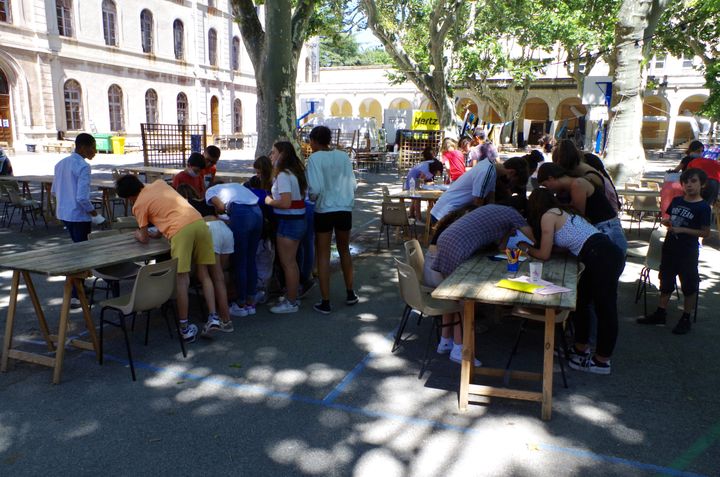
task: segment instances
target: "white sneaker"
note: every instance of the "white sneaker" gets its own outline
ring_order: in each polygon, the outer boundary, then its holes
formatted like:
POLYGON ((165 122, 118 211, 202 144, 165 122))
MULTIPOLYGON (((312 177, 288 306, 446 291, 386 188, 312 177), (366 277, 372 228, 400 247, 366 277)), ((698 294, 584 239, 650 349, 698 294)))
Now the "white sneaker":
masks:
POLYGON ((262 304, 266 303, 268 298, 266 292, 263 290, 261 290, 256 293, 255 298, 255 303, 258 304, 262 304))
POLYGON ((242 307, 233 302, 230 306, 229 309, 229 313, 233 316, 240 317, 244 317, 248 316, 248 312, 244 306, 242 307))
POLYGON ((81 302, 79 299, 79 298, 72 297, 70 301, 70 307, 73 308, 81 308, 81 302))
POLYGON ((228 322, 220 322, 220 331, 222 332, 229 333, 234 331, 234 328, 233 323, 230 319, 228 322))
POLYGON ((181 330, 181 334, 183 339, 186 343, 191 343, 195 341, 198 331, 198 327, 194 324, 189 324, 185 330, 181 330))
POLYGON ((451 351, 452 351, 454 344, 452 340, 453 339, 449 339, 445 342, 441 337, 441 340, 439 344, 438 343, 437 352, 439 354, 445 354, 451 351))
POLYGON ((294 313, 298 311, 299 309, 298 303, 292 304, 287 300, 283 300, 276 305, 270 308, 270 312, 278 314, 294 313))
POLYGON ((256 313, 256 309, 255 305, 245 305, 244 308, 248 316, 257 314, 256 313))
MULTIPOLYGON (((462 361, 462 345, 453 345, 452 351, 451 351, 449 356, 450 360, 461 365, 462 361)), ((481 367, 482 363, 476 358, 474 358, 474 367, 481 367)))
POLYGON ((219 318, 217 314, 210 314, 207 321, 204 325, 200 336, 206 337, 210 336, 215 332, 221 330, 221 324, 219 318))

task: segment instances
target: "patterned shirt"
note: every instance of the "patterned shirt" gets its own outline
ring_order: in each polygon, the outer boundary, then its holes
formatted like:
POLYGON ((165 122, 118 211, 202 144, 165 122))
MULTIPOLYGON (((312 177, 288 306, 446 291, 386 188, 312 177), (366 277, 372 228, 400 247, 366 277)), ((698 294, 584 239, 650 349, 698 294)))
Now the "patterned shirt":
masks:
POLYGON ((498 242, 512 229, 523 227, 528 225, 524 218, 513 207, 490 204, 478 208, 462 217, 449 226, 439 237, 437 243, 438 250, 436 259, 432 268, 447 277, 461 264, 479 250, 493 243, 498 242))

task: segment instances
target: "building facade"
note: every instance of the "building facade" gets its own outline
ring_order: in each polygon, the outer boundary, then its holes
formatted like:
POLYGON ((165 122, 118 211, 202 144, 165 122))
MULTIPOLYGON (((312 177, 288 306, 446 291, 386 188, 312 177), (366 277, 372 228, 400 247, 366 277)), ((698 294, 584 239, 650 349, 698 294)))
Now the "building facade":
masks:
MULTIPOLYGON (((607 118, 607 108, 590 104, 567 73, 562 62, 556 62, 539 75, 534 82, 523 106, 519 106, 523 92, 508 85, 510 79, 500 76, 493 79, 494 87, 502 91, 509 105, 508 111, 497 111, 488 101, 481 99, 469 89, 457 89, 455 101, 457 113, 461 119, 468 110, 485 123, 497 126, 495 140, 503 143, 511 142, 510 134, 519 135, 523 141, 533 144, 546 132, 562 138, 580 136, 594 138, 601 119, 607 118), (501 127, 515 120, 514 127, 501 127)), ((378 125, 382 125, 389 117, 396 117, 391 110, 433 110, 431 103, 412 83, 391 84, 386 75, 392 67, 340 67, 318 68, 312 60, 312 49, 306 49, 305 70, 300 67, 298 77, 298 116, 308 109, 309 101, 317 102, 317 114, 326 117, 374 117, 378 125)), ((705 80, 695 60, 665 57, 652 59, 647 69, 648 88, 644 94, 642 134, 644 145, 649 148, 669 148, 697 137, 706 137, 710 132, 710 121, 696 115, 710 94, 704 86, 705 80)), ((588 75, 585 83, 607 81, 608 66, 599 63, 588 75)))
POLYGON ((253 69, 230 10, 230 0, 0 0, 0 142, 24 144, 55 140, 58 135, 74 135, 82 131, 126 135, 129 142, 139 142, 140 123, 168 123, 205 124, 209 135, 252 134, 255 130, 256 89, 253 69))

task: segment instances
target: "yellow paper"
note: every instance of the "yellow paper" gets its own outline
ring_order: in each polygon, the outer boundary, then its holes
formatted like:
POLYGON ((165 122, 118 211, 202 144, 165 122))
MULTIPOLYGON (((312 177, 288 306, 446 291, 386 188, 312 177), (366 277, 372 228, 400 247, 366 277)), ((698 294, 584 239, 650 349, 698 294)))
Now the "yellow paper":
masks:
POLYGON ((537 289, 542 287, 542 285, 541 285, 504 279, 499 281, 496 285, 497 287, 509 289, 523 292, 528 293, 533 293, 537 289))

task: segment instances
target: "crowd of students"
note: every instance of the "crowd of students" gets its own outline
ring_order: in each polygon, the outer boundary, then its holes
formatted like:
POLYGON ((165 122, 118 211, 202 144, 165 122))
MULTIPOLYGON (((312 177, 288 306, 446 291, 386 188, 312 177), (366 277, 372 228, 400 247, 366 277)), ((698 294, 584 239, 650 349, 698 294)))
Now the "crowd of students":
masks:
MULTIPOLYGON (((451 172, 449 188, 430 211, 436 228, 428 251, 423 279, 425 285, 434 287, 453 272, 462 262, 481 249, 492 246, 504 250, 507 238, 519 228, 531 241, 520 243, 521 250, 534 259, 547 260, 555 249, 560 248, 577 257, 583 268, 578 284, 576 310, 572 318, 575 341, 569 356, 569 365, 577 370, 598 374, 611 374, 611 360, 618 334, 618 280, 624 268, 627 243, 619 217, 620 203, 613 183, 597 156, 580 152, 572 141, 566 140, 548 147, 550 141, 525 156, 510 158, 501 163, 485 142, 470 147, 464 138, 456 148, 454 141, 444 141, 442 159, 451 172), (594 326, 598 327, 593 352, 590 342, 594 326), (528 198, 528 178, 535 178, 528 198)), ((697 288, 697 237, 707 236, 709 229, 709 206, 699 196, 707 178, 705 172, 696 168, 684 173, 681 179, 685 195, 674 199, 667 212, 671 218, 663 221, 670 238, 665 242, 660 275, 662 293, 658 310, 651 316, 639 319, 639 323, 664 324, 667 301, 674 286, 676 276, 680 277, 685 295, 685 312, 672 332, 680 334, 690 331, 689 310, 697 288)), ((461 328, 444 328, 437 353, 450 353, 450 359, 459 363, 462 351, 461 328)), ((447 324, 459 322, 449 315, 442 319, 447 324)))
POLYGON ((267 298, 267 290, 258 291, 258 284, 265 287, 272 270, 274 250, 274 274, 284 285, 284 295, 269 309, 273 313, 293 313, 299 311, 300 299, 314 286, 313 269, 317 266, 321 298, 312 308, 323 314, 330 314, 330 252, 332 236, 334 232, 346 289, 345 305, 354 305, 360 301, 355 293, 349 243, 356 183, 350 159, 345 152, 330 148, 331 130, 319 125, 310 134, 310 145, 313 152, 305 166, 289 141, 277 141, 268 156, 258 157, 254 162, 255 176, 245 184, 222 183, 215 178, 215 169, 221 150, 211 145, 204 152, 190 154, 185 169, 174 177, 171 186, 161 179, 145 185, 134 174, 124 175, 117 180, 117 194, 133 203, 132 211, 138 222, 137 240, 144 242, 163 235, 171 242, 171 256, 178 259, 177 302, 182 335, 187 342, 194 341, 200 329, 189 321, 188 288, 193 269, 202 287, 209 314, 200 334, 207 335, 220 331, 233 332, 231 316, 243 317, 256 314, 256 303, 267 298), (270 252, 271 258, 263 261, 266 267, 258 280, 258 256, 266 256, 270 252), (228 290, 224 272, 228 267, 233 286, 228 290))

